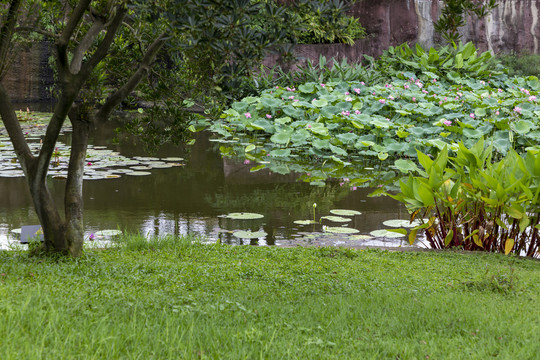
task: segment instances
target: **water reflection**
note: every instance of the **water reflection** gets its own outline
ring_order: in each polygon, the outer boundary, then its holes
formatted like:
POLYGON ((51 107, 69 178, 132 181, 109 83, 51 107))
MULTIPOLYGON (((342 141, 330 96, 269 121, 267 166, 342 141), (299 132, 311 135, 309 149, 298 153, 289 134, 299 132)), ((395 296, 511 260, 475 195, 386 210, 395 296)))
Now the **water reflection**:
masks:
MULTIPOLYGON (((200 134, 194 146, 189 149, 172 145, 164 147, 151 156, 162 157, 185 157, 186 166, 163 169, 153 169, 150 176, 136 177, 124 176, 118 179, 84 181, 85 226, 87 235, 103 229, 120 229, 130 232, 137 232, 148 236, 194 234, 205 236, 208 240, 234 244, 271 245, 296 245, 350 243, 356 240, 338 235, 323 236, 313 235, 313 231, 320 232, 322 224, 306 226, 295 225, 292 221, 312 218, 312 204, 317 203, 317 218, 328 214, 331 209, 337 208, 358 210, 363 214, 355 217, 350 225, 364 234, 381 228, 384 220, 408 217, 404 206, 389 198, 370 198, 368 188, 350 192, 348 187, 336 184, 321 188, 297 181, 294 174, 282 175, 265 170, 250 173, 251 164, 221 158, 217 145, 209 140, 207 134, 200 134), (219 216, 230 212, 255 212, 265 215, 262 220, 234 221, 219 216), (267 236, 257 239, 238 239, 231 234, 236 230, 265 231, 267 236)), ((12 239, 10 231, 23 225, 38 224, 24 178, 0 178, 0 246, 4 247, 12 239)), ((104 145, 128 157, 147 155, 140 143, 132 138, 123 138, 117 145, 110 141, 115 125, 94 134, 91 142, 96 145, 104 145)), ((57 203, 62 204, 64 180, 49 179, 49 184, 57 203)), ((370 239, 374 245, 399 245, 399 240, 370 239)), ((62 139, 69 144, 69 134, 62 139)))

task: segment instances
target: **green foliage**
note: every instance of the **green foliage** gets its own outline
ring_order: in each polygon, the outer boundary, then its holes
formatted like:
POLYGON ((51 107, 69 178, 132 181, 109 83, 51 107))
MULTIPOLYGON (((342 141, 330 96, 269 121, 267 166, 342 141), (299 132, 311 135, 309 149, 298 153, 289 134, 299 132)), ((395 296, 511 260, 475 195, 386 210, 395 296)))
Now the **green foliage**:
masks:
POLYGON ((289 248, 187 244, 181 239, 175 239, 178 246, 154 246, 98 250, 87 253, 78 259, 29 258, 25 253, 0 251, 0 334, 5 340, 0 348, 0 359, 119 359, 123 358, 166 359, 288 359, 374 359, 462 358, 464 353, 471 358, 533 359, 538 353, 540 273, 539 262, 488 254, 466 254, 455 252, 396 252, 334 248, 289 248))
POLYGON ((433 160, 418 150, 418 159, 423 168, 417 176, 410 175, 406 181, 400 181, 400 193, 392 197, 404 203, 413 217, 428 218, 428 221, 412 229, 409 239, 413 242, 418 231, 424 232, 431 247, 440 248, 458 247, 468 250, 478 250, 539 257, 540 239, 538 232, 540 228, 540 152, 530 150, 523 158, 511 149, 499 162, 492 162, 493 147, 484 145, 484 140, 480 139, 472 148, 466 148, 461 142, 454 157, 449 157, 446 147, 433 160))
POLYGON ((480 19, 484 17, 498 5, 496 0, 490 0, 487 2, 480 2, 472 0, 443 0, 443 6, 439 20, 434 25, 435 30, 442 35, 445 40, 450 43, 456 43, 460 40, 461 36, 458 31, 458 28, 464 26, 466 23, 465 17, 475 15, 480 19))
MULTIPOLYGON (((277 173, 298 172, 311 175, 304 178, 316 185, 329 178, 349 178, 356 185, 367 184, 375 177, 382 184, 396 176, 394 169, 404 173, 415 169, 414 159, 417 149, 434 155, 445 146, 456 150, 461 142, 470 147, 482 137, 492 138, 495 157, 503 156, 512 148, 517 151, 538 150, 540 105, 538 101, 540 84, 536 78, 510 78, 505 74, 486 67, 484 63, 491 61, 489 55, 478 55, 473 45, 469 43, 458 48, 449 59, 458 64, 437 68, 438 60, 427 67, 423 65, 416 68, 409 64, 401 65, 401 50, 392 52, 396 59, 390 60, 391 52, 380 62, 387 64, 385 77, 370 84, 353 76, 378 70, 359 67, 355 68, 334 64, 333 70, 300 73, 302 77, 315 80, 290 86, 278 86, 262 91, 259 97, 247 97, 235 103, 209 128, 223 140, 222 152, 228 156, 237 156, 260 163, 253 171, 266 167, 277 173), (318 82, 324 76, 335 76, 339 81, 318 82), (349 77, 353 80, 341 81, 340 77, 349 77), (252 145, 246 152, 246 142, 252 145), (485 59, 477 63, 472 59, 485 59)), ((440 54, 435 50, 425 51, 417 46, 420 58, 427 54, 440 54)))
POLYGON ((511 53, 509 54, 499 54, 497 57, 505 67, 508 71, 509 76, 533 76, 540 77, 540 55, 534 54, 523 53, 518 55, 518 54, 511 53))

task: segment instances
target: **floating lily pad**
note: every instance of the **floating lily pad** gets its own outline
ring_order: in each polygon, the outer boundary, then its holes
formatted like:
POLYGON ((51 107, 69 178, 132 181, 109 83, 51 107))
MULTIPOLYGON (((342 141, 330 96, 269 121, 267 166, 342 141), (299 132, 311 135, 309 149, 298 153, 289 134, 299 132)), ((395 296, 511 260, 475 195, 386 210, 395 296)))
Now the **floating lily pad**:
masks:
POLYGON ((382 229, 383 230, 377 230, 370 232, 370 236, 371 234, 373 237, 377 237, 396 238, 403 237, 406 235, 398 233, 382 229))
POLYGON ((172 162, 179 162, 184 160, 184 158, 178 157, 165 157, 167 158, 162 158, 162 160, 172 162))
POLYGON ((109 229, 107 230, 96 231, 95 236, 101 237, 110 237, 117 236, 122 234, 122 231, 120 230, 109 229))
POLYGON ((372 237, 374 236, 359 234, 361 235, 352 235, 348 237, 348 240, 366 240, 374 238, 372 237))
POLYGON ((241 212, 239 213, 230 213, 225 216, 227 218, 241 220, 255 219, 259 219, 264 217, 264 215, 255 213, 241 212))
POLYGON ((233 233, 233 236, 240 238, 248 238, 246 239, 258 238, 266 236, 267 234, 266 232, 262 231, 253 232, 249 231, 237 231, 233 233))
POLYGON ((343 227, 325 227, 324 230, 326 232, 341 234, 354 234, 359 232, 359 230, 353 228, 343 227))
POLYGON ((153 167, 147 166, 137 165, 139 166, 131 166, 130 169, 135 170, 149 170, 153 167))
POLYGON ((353 210, 341 209, 332 209, 334 210, 330 210, 330 213, 341 216, 348 216, 361 215, 361 212, 353 210))
POLYGON ((294 224, 303 225, 315 224, 319 223, 313 220, 297 220, 293 222, 294 224))
POLYGON ((396 220, 387 220, 383 222, 383 225, 391 227, 414 227, 422 224, 419 220, 414 220, 412 223, 408 220, 398 219, 394 219, 396 220))
POLYGON ((338 216, 324 216, 320 218, 323 219, 325 219, 334 222, 348 222, 352 220, 351 218, 347 218, 338 216))
POLYGON ((142 176, 151 175, 151 172, 138 171, 134 171, 132 172, 126 173, 126 175, 133 176, 142 176))

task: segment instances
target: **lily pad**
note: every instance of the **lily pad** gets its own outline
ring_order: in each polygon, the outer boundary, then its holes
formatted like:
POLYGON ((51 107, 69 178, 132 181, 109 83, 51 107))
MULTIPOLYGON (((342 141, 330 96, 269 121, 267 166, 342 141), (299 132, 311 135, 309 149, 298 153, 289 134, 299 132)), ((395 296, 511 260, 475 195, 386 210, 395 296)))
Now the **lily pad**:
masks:
POLYGON ((126 175, 133 176, 142 176, 151 175, 151 172, 138 171, 134 171, 132 172, 126 173, 126 175))
POLYGON ((334 222, 348 222, 352 220, 351 218, 347 218, 338 216, 323 216, 322 219, 325 219, 334 222))
POLYGON ((405 235, 398 233, 397 233, 382 229, 383 230, 377 230, 370 232, 370 236, 371 235, 374 237, 378 237, 395 238, 404 237, 405 235))
POLYGON ((165 157, 167 158, 162 158, 163 161, 175 162, 179 162, 184 160, 184 158, 178 157, 165 157))
POLYGON ((247 239, 258 238, 263 237, 267 235, 267 233, 263 231, 251 232, 253 231, 237 231, 233 233, 233 236, 240 238, 249 238, 247 239))
POLYGON ((303 225, 315 224, 319 223, 313 220, 297 220, 293 222, 294 224, 303 225))
POLYGON ((324 227, 324 231, 327 232, 341 234, 354 234, 360 232, 359 230, 353 228, 345 227, 324 227))
POLYGON ((241 212, 239 213, 230 213, 225 216, 227 218, 241 220, 255 219, 259 219, 264 217, 264 215, 255 213, 241 212))
POLYGON ((411 223, 409 220, 399 219, 395 219, 393 220, 387 220, 383 222, 383 225, 391 227, 412 227, 410 228, 417 226, 422 224, 419 220, 415 220, 411 223))
POLYGON ((329 211, 331 212, 329 213, 340 216, 348 216, 361 215, 361 212, 353 210, 341 209, 334 209, 329 211))
POLYGON ((104 237, 108 237, 117 236, 122 234, 122 231, 120 230, 109 229, 107 230, 96 231, 95 236, 101 237, 100 236, 104 237))

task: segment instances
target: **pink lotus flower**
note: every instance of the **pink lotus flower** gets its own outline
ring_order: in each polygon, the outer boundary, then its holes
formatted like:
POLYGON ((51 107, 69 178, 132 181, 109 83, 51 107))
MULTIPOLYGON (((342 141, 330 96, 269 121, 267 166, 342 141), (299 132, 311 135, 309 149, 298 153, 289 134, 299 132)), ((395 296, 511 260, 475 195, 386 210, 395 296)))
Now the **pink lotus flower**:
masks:
POLYGON ((345 116, 349 116, 350 114, 350 112, 348 111, 342 111, 341 114, 345 116))
POLYGON ((513 110, 517 113, 521 114, 522 109, 516 106, 513 110))
POLYGON ((358 95, 360 93, 360 89, 358 88, 354 88, 354 90, 358 95))
POLYGON ((502 93, 503 91, 503 90, 499 88, 497 91, 499 92, 497 93, 502 93))
POLYGON ((360 82, 361 85, 365 85, 365 82, 361 81, 363 82, 360 82))
POLYGON ((343 94, 348 95, 349 95, 349 92, 348 91, 343 94))
POLYGON ((352 102, 353 99, 351 97, 347 97, 346 96, 345 101, 352 102))
POLYGON ((247 160, 243 160, 245 161, 243 162, 245 165, 250 164, 250 160, 249 159, 245 159, 247 160))
POLYGON ((442 123, 447 126, 448 126, 452 125, 452 121, 450 120, 446 120, 442 123))
POLYGON ((535 96, 530 96, 528 100, 531 101, 531 102, 536 100, 538 98, 535 96))
POLYGON ((409 89, 410 86, 407 84, 405 84, 404 87, 404 89, 409 89))
POLYGON ((362 113, 358 110, 355 110, 355 114, 357 114, 357 115, 362 113))
POLYGON ((321 83, 320 86, 324 88, 326 85, 327 84, 321 83))
POLYGON ((271 119, 272 117, 272 115, 268 114, 266 114, 266 118, 271 119))
POLYGON ((251 114, 248 112, 244 114, 246 118, 252 118, 251 114))
POLYGON ((475 114, 473 113, 472 112, 469 116, 473 119, 475 118, 475 114))
POLYGON ((498 110, 494 113, 497 115, 499 115, 499 110, 498 110))
POLYGON ((386 100, 385 102, 385 99, 381 99, 378 101, 382 104, 385 104, 386 100))
POLYGON ((416 102, 416 98, 414 96, 412 99, 413 102, 416 102))

